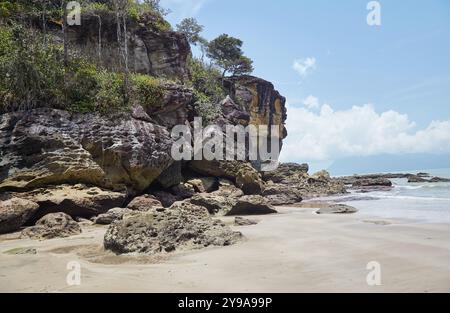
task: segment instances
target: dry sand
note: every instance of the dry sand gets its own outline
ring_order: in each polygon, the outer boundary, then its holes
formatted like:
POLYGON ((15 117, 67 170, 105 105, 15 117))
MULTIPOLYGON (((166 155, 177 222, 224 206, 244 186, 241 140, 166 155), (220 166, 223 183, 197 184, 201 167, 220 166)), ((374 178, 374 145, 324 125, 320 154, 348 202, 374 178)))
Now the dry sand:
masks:
MULTIPOLYGON (((424 224, 413 224, 405 221, 372 219, 358 215, 315 215, 310 208, 280 208, 280 214, 258 217, 261 222, 256 226, 235 227, 247 237, 244 241, 231 247, 206 249, 179 253, 160 258, 125 256, 119 257, 103 251, 101 245, 105 227, 84 227, 84 234, 70 238, 45 241, 19 240, 11 236, 0 236, 0 291, 5 292, 450 292, 450 225, 424 224), (67 263, 71 261, 78 261, 81 265, 81 286, 68 286, 66 282, 67 263), (367 286, 366 277, 369 272, 366 267, 370 261, 380 262, 382 286, 367 286), (22 248, 35 249, 36 254, 14 254, 22 251, 22 248)), ((231 223, 232 219, 225 219, 231 223)))

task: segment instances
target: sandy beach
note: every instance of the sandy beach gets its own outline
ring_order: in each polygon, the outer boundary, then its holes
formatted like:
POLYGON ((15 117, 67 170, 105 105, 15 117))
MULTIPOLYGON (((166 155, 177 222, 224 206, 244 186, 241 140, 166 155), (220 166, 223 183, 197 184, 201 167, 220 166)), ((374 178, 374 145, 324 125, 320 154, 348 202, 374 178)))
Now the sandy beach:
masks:
MULTIPOLYGON (((179 252, 162 257, 115 256, 102 250, 102 239, 106 228, 98 226, 85 226, 82 234, 71 238, 40 241, 14 239, 14 235, 0 236, 0 292, 7 292, 450 292, 450 226, 443 224, 416 224, 405 221, 369 218, 358 215, 316 215, 311 208, 279 208, 280 214, 256 217, 261 222, 256 226, 232 227, 244 234, 245 240, 233 246, 222 248, 208 248, 203 250, 179 252), (81 264, 81 286, 67 286, 67 263, 75 260, 81 264), (365 268, 373 260, 381 265, 382 286, 369 286, 365 280, 370 271, 365 268), (24 248, 29 250, 23 255, 24 248)), ((234 219, 224 218, 230 225, 234 219)))

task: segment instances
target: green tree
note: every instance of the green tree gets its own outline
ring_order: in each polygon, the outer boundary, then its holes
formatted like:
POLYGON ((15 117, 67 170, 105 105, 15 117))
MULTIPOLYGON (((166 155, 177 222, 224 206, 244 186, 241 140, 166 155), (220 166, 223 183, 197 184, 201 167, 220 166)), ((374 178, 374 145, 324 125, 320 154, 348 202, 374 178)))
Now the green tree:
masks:
POLYGON ((200 25, 195 18, 185 18, 176 26, 178 32, 185 34, 188 40, 191 44, 195 45, 199 44, 202 39, 200 33, 204 30, 204 26, 200 25))
POLYGON ((243 43, 240 39, 232 37, 226 34, 222 34, 208 44, 208 50, 207 54, 209 58, 211 58, 216 65, 222 69, 222 79, 224 78, 227 72, 229 72, 233 75, 241 75, 251 73, 253 69, 251 59, 243 55, 242 47, 243 43))

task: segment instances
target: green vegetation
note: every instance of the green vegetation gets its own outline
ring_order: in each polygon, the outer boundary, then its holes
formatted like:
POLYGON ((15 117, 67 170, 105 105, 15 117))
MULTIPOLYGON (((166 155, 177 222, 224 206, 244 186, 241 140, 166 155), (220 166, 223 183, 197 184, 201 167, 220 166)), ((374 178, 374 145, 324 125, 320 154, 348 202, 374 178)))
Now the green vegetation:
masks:
POLYGON ((155 107, 160 107, 163 103, 164 91, 161 87, 161 83, 158 79, 151 77, 147 75, 137 74, 133 74, 131 77, 131 93, 132 97, 137 104, 141 104, 144 108, 155 107))
POLYGON ((74 55, 70 56, 68 66, 64 66, 63 48, 61 44, 45 43, 41 34, 31 31, 20 25, 16 25, 12 27, 0 27, 0 74, 2 78, 0 82, 0 112, 25 110, 37 107, 46 106, 82 113, 95 111, 105 114, 128 110, 131 104, 137 103, 146 106, 161 105, 163 94, 159 80, 146 75, 131 74, 128 94, 129 102, 125 101, 124 83, 122 74, 107 71, 99 68, 82 57, 74 55))
POLYGON ((185 18, 178 24, 177 25, 177 31, 181 33, 185 34, 188 40, 191 44, 196 45, 200 42, 201 42, 202 38, 200 34, 203 31, 204 27, 198 23, 196 19, 192 18, 185 18))
MULTIPOLYGON (((67 36, 66 28, 62 20, 64 12, 62 4, 65 0, 0 0, 0 113, 18 110, 27 110, 38 107, 51 107, 80 113, 95 112, 107 114, 129 110, 132 105, 139 104, 146 108, 159 108, 163 105, 164 91, 160 80, 151 76, 133 73, 124 64, 128 64, 127 32, 125 31, 128 21, 139 22, 156 31, 170 30, 171 26, 163 17, 169 12, 161 7, 158 0, 80 0, 82 13, 96 16, 99 20, 99 35, 102 27, 111 27, 111 19, 117 26, 118 37, 117 42, 122 56, 116 71, 108 70, 102 66, 102 37, 98 35, 98 58, 89 57, 81 51, 72 51, 66 40, 67 36), (61 35, 58 39, 46 28, 49 20, 54 32, 61 27, 61 35)), ((189 81, 182 82, 193 89, 194 99, 192 105, 195 112, 204 119, 205 124, 212 121, 221 113, 219 103, 227 96, 222 86, 225 74, 241 75, 252 72, 252 61, 242 53, 242 41, 224 34, 209 42, 200 35, 204 28, 193 18, 187 18, 177 25, 177 30, 185 34, 191 44, 199 47, 203 53, 201 58, 190 57, 188 64, 190 75, 189 81)))
POLYGON ((251 73, 253 71, 252 60, 244 56, 241 48, 243 44, 241 40, 230 36, 226 34, 223 34, 218 37, 209 43, 208 47, 207 56, 213 60, 215 64, 223 70, 222 77, 224 77, 228 71, 235 75, 239 75, 251 73))
POLYGON ((205 124, 213 121, 220 113, 220 106, 218 104, 226 96, 224 91, 220 82, 221 74, 214 66, 206 64, 200 60, 193 57, 191 57, 189 61, 189 66, 191 77, 190 85, 194 91, 194 103, 193 107, 198 116, 202 117, 205 124))

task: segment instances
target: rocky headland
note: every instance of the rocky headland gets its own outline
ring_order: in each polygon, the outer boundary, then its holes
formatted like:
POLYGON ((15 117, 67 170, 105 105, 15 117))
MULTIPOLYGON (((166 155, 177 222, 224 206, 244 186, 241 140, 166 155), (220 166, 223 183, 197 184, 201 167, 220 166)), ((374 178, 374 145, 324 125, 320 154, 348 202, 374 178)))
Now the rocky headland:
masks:
MULTIPOLYGON (((208 122, 223 128, 227 125, 258 126, 278 127, 280 148, 287 133, 285 122, 287 117, 286 100, 269 81, 249 75, 221 77, 222 97, 208 104, 214 108, 212 115, 199 110, 199 87, 208 77, 198 77, 190 65, 191 52, 187 35, 172 30, 159 15, 144 13, 136 20, 131 18, 127 24, 128 71, 137 75, 146 75, 145 82, 158 81, 158 86, 150 90, 154 95, 147 100, 133 101, 127 110, 98 111, 69 107, 42 102, 25 109, 2 107, 0 118, 0 234, 17 233, 22 237, 42 240, 79 234, 82 230, 81 225, 95 225, 108 228, 104 240, 104 248, 119 254, 128 253, 169 253, 179 249, 231 245, 243 237, 219 220, 225 216, 237 216, 236 225, 248 225, 256 222, 241 217, 247 215, 277 214, 275 206, 296 204, 307 198, 346 193, 344 183, 333 180, 326 171, 310 175, 306 164, 281 164, 275 172, 261 172, 258 162, 234 161, 174 161, 170 154, 174 141, 170 133, 175 125, 187 125, 192 128, 195 116, 203 115, 208 122)), ((31 17, 33 32, 45 32, 45 41, 59 44, 63 38, 67 48, 92 59, 100 58, 102 69, 113 72, 121 69, 121 47, 117 37, 115 14, 106 10, 82 13, 81 26, 68 28, 61 36, 61 24, 52 18, 43 24, 31 17)), ((144 76, 135 76, 140 81, 144 76)))

